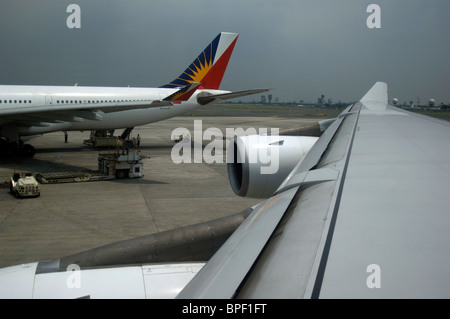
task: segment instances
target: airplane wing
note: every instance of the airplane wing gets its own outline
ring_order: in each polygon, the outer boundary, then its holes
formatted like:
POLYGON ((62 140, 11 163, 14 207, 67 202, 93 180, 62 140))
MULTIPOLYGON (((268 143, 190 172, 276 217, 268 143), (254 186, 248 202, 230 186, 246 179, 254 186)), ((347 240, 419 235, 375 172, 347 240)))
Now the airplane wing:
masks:
POLYGON ((198 95, 197 100, 200 105, 204 105, 209 104, 213 102, 218 102, 223 101, 229 99, 245 96, 260 93, 269 91, 269 89, 251 89, 253 90, 249 90, 234 92, 230 92, 219 94, 212 94, 208 92, 203 92, 198 95))
MULTIPOLYGON (((97 111, 102 111, 106 113, 133 109, 154 107, 154 105, 161 106, 157 103, 163 103, 160 101, 152 101, 148 103, 136 102, 113 103, 115 104, 106 103, 102 105, 69 105, 71 106, 63 105, 56 105, 51 107, 43 105, 44 106, 27 106, 23 105, 19 107, 0 109, 0 116, 20 116, 32 114, 37 114, 45 112, 55 113, 60 112, 74 112, 78 111, 82 112, 91 113, 97 111)), ((169 103, 164 102, 165 105, 169 103)))
POLYGON ((260 203, 201 270, 180 293, 177 298, 444 298, 450 297, 450 280, 448 273, 450 237, 448 233, 450 226, 450 216, 448 192, 450 188, 450 123, 404 111, 388 105, 386 82, 377 82, 360 101, 350 106, 326 129, 310 151, 296 166, 272 197, 260 203))

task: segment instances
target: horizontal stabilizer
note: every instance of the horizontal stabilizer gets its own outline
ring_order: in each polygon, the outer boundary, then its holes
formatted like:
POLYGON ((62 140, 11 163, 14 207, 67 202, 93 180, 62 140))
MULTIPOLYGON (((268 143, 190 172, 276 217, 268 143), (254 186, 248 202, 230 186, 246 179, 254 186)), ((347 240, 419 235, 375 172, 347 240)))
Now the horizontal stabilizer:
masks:
POLYGON ((213 102, 217 102, 226 100, 239 97, 255 94, 269 91, 269 89, 252 89, 254 90, 250 90, 235 92, 220 94, 215 95, 211 94, 203 95, 199 95, 197 98, 199 104, 204 105, 209 104, 213 102))
POLYGON ((193 94, 201 84, 202 83, 196 82, 194 82, 182 88, 176 92, 167 97, 163 99, 163 101, 176 102, 187 101, 193 94))

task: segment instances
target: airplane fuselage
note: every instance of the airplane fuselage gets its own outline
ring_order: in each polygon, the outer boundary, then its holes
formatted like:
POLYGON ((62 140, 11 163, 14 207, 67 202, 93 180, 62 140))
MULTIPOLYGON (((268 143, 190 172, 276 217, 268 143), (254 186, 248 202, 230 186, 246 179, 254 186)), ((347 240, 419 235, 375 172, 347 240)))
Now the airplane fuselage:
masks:
MULTIPOLYGON (((197 101, 196 96, 203 92, 227 92, 215 90, 199 90, 187 101, 171 105, 152 107, 152 102, 160 101, 169 95, 177 91, 177 89, 161 88, 102 87, 62 86, 20 86, 0 85, 0 110, 4 113, 14 109, 14 114, 9 115, 6 113, 4 117, 0 118, 0 126, 8 128, 8 123, 18 119, 22 110, 26 114, 30 125, 13 128, 9 126, 9 130, 18 130, 14 133, 23 136, 63 130, 89 130, 114 129, 138 126, 162 120, 176 116, 201 106, 197 101), (86 112, 91 104, 93 111, 100 106, 114 106, 127 108, 136 107, 132 109, 110 112, 97 111, 93 112, 86 112), (51 113, 58 107, 58 116, 54 118, 51 113), (73 110, 79 105, 80 111, 73 110), (68 110, 63 110, 66 105, 68 110)), ((8 135, 3 128, 3 135, 8 135)))

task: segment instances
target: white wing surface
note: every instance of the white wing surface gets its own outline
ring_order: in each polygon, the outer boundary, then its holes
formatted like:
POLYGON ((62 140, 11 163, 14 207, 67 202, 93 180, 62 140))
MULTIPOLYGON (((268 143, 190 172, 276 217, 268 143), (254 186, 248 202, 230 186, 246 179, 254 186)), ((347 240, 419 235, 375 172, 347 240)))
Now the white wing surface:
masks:
POLYGON ((450 294, 448 273, 450 237, 448 233, 450 226, 449 192, 450 186, 450 126, 448 122, 406 112, 388 105, 387 84, 378 81, 361 100, 345 110, 324 133, 308 154, 294 169, 273 197, 261 203, 177 297, 186 298, 449 298, 450 294), (262 232, 268 238, 264 243, 262 232))

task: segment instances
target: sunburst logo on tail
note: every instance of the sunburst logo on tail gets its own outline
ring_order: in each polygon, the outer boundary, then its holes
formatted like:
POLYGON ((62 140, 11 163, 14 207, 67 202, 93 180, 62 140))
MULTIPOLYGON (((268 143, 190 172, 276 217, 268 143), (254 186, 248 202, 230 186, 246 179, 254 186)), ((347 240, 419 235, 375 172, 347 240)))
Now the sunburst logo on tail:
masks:
MULTIPOLYGON (((186 76, 178 78, 180 80, 189 83, 197 82, 201 82, 206 75, 211 69, 213 65, 212 60, 212 54, 210 54, 208 59, 205 53, 206 49, 188 68, 188 69, 182 74, 186 76)), ((212 48, 212 44, 208 47, 212 48)))
POLYGON ((202 88, 218 89, 225 71, 235 44, 237 40, 238 34, 222 32, 220 33, 181 75, 173 81, 161 87, 164 88, 177 88, 186 86, 194 82, 202 83, 202 88))

